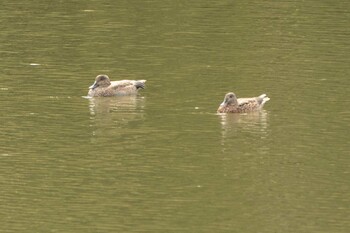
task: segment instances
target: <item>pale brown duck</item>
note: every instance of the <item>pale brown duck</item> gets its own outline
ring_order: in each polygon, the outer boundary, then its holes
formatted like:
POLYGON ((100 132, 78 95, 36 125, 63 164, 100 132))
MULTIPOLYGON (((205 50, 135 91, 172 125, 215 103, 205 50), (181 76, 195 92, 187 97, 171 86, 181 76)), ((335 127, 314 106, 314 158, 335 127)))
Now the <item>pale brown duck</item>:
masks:
POLYGON ((226 94, 224 100, 220 105, 217 111, 219 113, 243 113, 261 110, 266 102, 270 100, 270 98, 265 94, 263 94, 257 97, 245 98, 239 98, 237 99, 236 95, 232 92, 226 94))
POLYGON ((106 97, 110 96, 127 95, 133 95, 137 94, 139 89, 144 89, 146 80, 130 80, 110 81, 109 76, 101 74, 103 75, 99 75, 95 78, 95 82, 89 88, 88 96, 91 97, 106 97))

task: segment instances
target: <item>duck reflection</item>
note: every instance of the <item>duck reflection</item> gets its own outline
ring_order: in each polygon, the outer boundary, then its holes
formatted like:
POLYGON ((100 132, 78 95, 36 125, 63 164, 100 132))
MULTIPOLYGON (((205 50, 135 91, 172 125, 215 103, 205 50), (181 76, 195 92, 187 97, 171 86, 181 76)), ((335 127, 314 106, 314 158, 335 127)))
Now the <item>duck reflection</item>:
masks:
POLYGON ((241 114, 218 114, 218 115, 221 119, 221 124, 223 128, 236 128, 237 126, 242 127, 247 129, 252 128, 256 128, 257 126, 262 127, 260 126, 266 127, 267 121, 267 112, 263 110, 262 111, 252 112, 241 114))
POLYGON ((134 96, 120 96, 116 97, 96 98, 89 98, 90 105, 89 103, 90 111, 91 115, 95 115, 113 112, 128 111, 134 111, 139 108, 143 108, 144 97, 134 96))
POLYGON ((225 144, 228 139, 228 142, 230 138, 234 138, 236 140, 241 137, 242 140, 242 135, 251 135, 246 140, 258 137, 262 138, 266 137, 268 133, 267 128, 268 130, 268 123, 267 119, 268 115, 266 111, 262 109, 262 111, 246 113, 244 114, 217 114, 221 121, 222 131, 222 144, 225 144))
POLYGON ((93 133, 94 136, 103 135, 103 136, 114 135, 122 132, 122 130, 114 130, 117 129, 123 128, 125 127, 133 122, 139 121, 144 118, 144 108, 145 98, 138 96, 120 96, 116 97, 96 98, 89 98, 89 107, 92 123, 90 126, 94 128, 93 133))

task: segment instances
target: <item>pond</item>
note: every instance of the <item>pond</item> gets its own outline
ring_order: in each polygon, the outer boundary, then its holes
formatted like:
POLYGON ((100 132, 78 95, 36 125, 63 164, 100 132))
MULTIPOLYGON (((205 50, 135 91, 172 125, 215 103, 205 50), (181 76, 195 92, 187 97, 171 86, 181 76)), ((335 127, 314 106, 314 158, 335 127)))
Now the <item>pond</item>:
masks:
POLYGON ((30 1, 3 2, 0 12, 2 27, 0 50, 2 57, 0 73, 0 175, 1 232, 284 232, 347 232, 350 227, 349 146, 349 123, 350 5, 348 1, 283 1, 279 2, 253 1, 87 1, 30 1), (146 88, 134 96, 102 98, 86 98, 88 88, 98 74, 107 74, 112 80, 131 79, 147 79, 146 88), (271 99, 260 112, 245 114, 217 114, 216 109, 230 90, 240 97, 251 97, 266 93, 271 99))

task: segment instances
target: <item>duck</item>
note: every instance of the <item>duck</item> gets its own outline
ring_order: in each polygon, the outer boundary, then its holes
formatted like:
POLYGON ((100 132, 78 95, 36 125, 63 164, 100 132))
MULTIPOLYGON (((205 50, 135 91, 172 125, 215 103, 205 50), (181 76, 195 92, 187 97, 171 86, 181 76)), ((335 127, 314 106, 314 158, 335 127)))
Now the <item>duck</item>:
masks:
POLYGON ((101 75, 96 76, 95 81, 89 88, 88 95, 90 97, 106 97, 122 95, 133 95, 137 94, 139 89, 144 89, 146 80, 128 80, 110 81, 110 79, 107 75, 103 74, 99 74, 101 75))
POLYGON ((257 97, 243 98, 239 98, 237 99, 236 95, 232 92, 230 92, 225 95, 224 101, 222 102, 217 110, 218 113, 245 113, 250 112, 257 111, 261 110, 266 102, 270 100, 270 98, 265 94, 263 94, 257 97))

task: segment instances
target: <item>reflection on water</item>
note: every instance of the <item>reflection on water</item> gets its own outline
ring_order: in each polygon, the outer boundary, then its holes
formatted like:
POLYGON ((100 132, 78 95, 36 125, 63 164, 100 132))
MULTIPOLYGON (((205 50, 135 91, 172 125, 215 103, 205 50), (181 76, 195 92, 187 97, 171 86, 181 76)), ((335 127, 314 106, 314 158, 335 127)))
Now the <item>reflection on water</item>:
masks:
POLYGON ((266 132, 266 130, 268 126, 267 120, 268 114, 266 110, 261 110, 263 111, 240 114, 218 114, 219 117, 221 121, 222 131, 222 137, 224 138, 229 136, 229 135, 238 131, 245 131, 254 133, 259 132, 267 133, 266 132))
POLYGON ((219 119, 220 117, 222 130, 221 131, 221 141, 222 151, 229 150, 236 145, 236 149, 242 147, 240 143, 244 143, 249 142, 248 145, 253 139, 257 140, 267 138, 268 134, 268 114, 266 110, 262 110, 262 111, 246 113, 244 114, 218 114, 219 119), (239 145, 235 144, 238 143, 239 145))
POLYGON ((116 97, 96 98, 88 98, 89 102, 89 107, 91 115, 95 116, 99 114, 109 113, 114 112, 132 112, 136 110, 138 108, 144 108, 144 97, 134 96, 120 96, 116 97))
POLYGON ((262 128, 266 128, 267 124, 267 114, 266 110, 262 110, 262 111, 253 112, 241 114, 218 114, 218 115, 221 119, 221 124, 223 128, 224 129, 229 130, 238 126, 241 126, 248 129, 250 128, 254 128, 255 129, 258 125, 264 127, 262 128))
POLYGON ((138 96, 120 96, 116 97, 96 98, 88 98, 89 102, 90 118, 92 122, 91 126, 93 129, 93 136, 104 135, 113 135, 118 131, 114 129, 122 128, 127 125, 133 122, 142 120, 144 117, 144 110, 145 98, 138 96))

